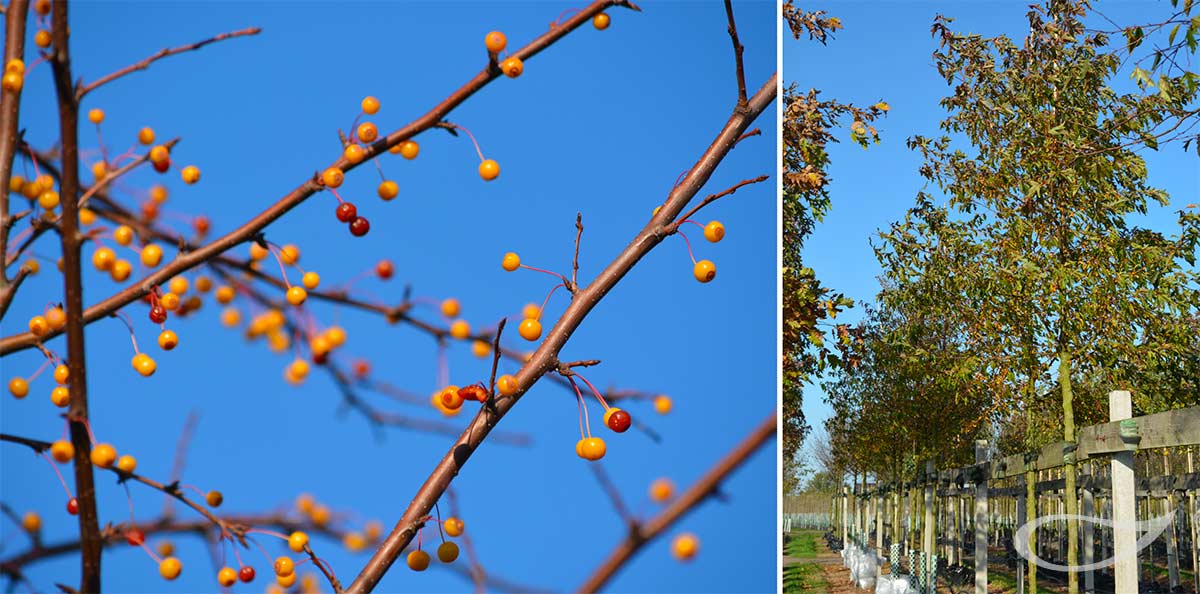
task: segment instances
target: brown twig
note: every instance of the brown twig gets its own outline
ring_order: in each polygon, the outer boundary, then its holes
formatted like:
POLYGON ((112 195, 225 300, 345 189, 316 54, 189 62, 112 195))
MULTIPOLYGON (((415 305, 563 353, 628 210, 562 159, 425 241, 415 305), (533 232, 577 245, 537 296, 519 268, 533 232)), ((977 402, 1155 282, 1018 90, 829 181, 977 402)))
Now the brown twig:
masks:
POLYGON ((12 301, 24 280, 29 276, 30 270, 23 265, 18 271, 17 275, 7 284, 0 288, 0 320, 3 319, 12 301))
MULTIPOLYGON (((182 475, 186 464, 187 454, 199 420, 199 412, 194 408, 189 413, 178 439, 170 477, 170 482, 177 482, 182 479, 182 475)), ((172 497, 165 497, 162 516, 169 517, 173 514, 172 497)))
POLYGON ((596 463, 589 466, 600 485, 610 499, 615 510, 624 522, 632 527, 637 526, 637 520, 625 504, 619 492, 604 469, 602 464, 596 463))
POLYGON ((312 548, 307 544, 305 544, 304 551, 313 563, 326 578, 334 590, 335 594, 340 594, 343 590, 341 583, 325 561, 317 557, 312 548))
MULTIPOLYGON (((530 359, 517 374, 518 390, 512 397, 498 401, 494 411, 487 408, 482 409, 422 485, 391 532, 346 591, 356 594, 372 591, 416 533, 411 527, 417 519, 425 516, 496 424, 540 378, 556 366, 558 353, 593 308, 632 268, 635 264, 668 236, 665 223, 674 219, 705 184, 731 148, 733 143, 776 98, 777 75, 773 74, 748 102, 746 112, 735 111, 703 154, 674 189, 658 212, 616 258, 585 288, 580 290, 530 359)), ((597 12, 601 5, 594 4, 573 17, 567 26, 577 26, 597 12)))
POLYGON ((724 4, 728 22, 728 32, 730 36, 734 50, 736 65, 736 74, 738 89, 737 111, 744 111, 747 100, 747 90, 745 80, 743 58, 744 48, 740 42, 737 32, 736 27, 731 0, 725 0, 724 4))
POLYGON ((576 227, 577 231, 577 235, 575 239, 575 247, 572 268, 571 286, 567 290, 573 294, 578 287, 577 278, 579 265, 578 265, 581 237, 583 232, 582 217, 581 212, 577 212, 576 227))
POLYGON ((725 196, 733 194, 739 189, 744 186, 765 181, 769 179, 769 175, 764 174, 755 178, 743 180, 732 186, 720 192, 709 195, 684 215, 680 217, 673 223, 667 227, 669 233, 675 233, 684 221, 689 219, 697 213, 701 208, 725 196))
POLYGON ((734 146, 738 145, 742 141, 748 138, 756 136, 760 136, 762 132, 760 128, 755 128, 738 137, 734 142, 734 146))
POLYGON ((104 76, 89 84, 80 86, 77 92, 76 101, 80 101, 88 93, 103 85, 121 77, 140 70, 145 70, 155 61, 174 55, 199 49, 209 44, 240 36, 255 35, 261 32, 261 28, 255 27, 248 28, 222 34, 194 43, 173 48, 165 48, 154 54, 136 63, 104 76))
POLYGON ((62 158, 61 185, 61 243, 62 247, 65 305, 70 397, 67 416, 70 421, 70 436, 75 449, 74 465, 80 537, 82 543, 80 591, 99 592, 101 588, 101 547, 92 464, 90 460, 91 445, 87 423, 89 418, 85 356, 81 251, 82 237, 79 232, 78 208, 80 193, 78 139, 78 102, 71 74, 68 29, 68 7, 66 2, 55 2, 52 6, 52 35, 51 64, 58 104, 62 158))
POLYGON ((579 589, 580 592, 595 592, 602 588, 626 562, 646 544, 661 534, 708 497, 714 494, 721 483, 756 451, 776 435, 776 413, 772 414, 759 425, 739 444, 702 477, 655 517, 644 523, 638 524, 636 528, 608 557, 579 589))
MULTIPOLYGON (((249 240, 271 223, 323 188, 315 174, 286 194, 274 204, 249 220, 240 227, 205 245, 180 256, 135 284, 107 298, 82 312, 83 324, 93 322, 148 294, 153 287, 202 264, 233 247, 249 240)), ((485 69, 425 114, 407 125, 381 138, 364 149, 364 160, 357 164, 352 164, 342 156, 330 165, 347 172, 393 146, 439 124, 446 115, 501 74, 485 69)), ((510 55, 525 61, 547 48, 599 12, 611 6, 622 6, 638 9, 628 0, 598 0, 579 14, 588 14, 584 19, 572 18, 569 23, 545 33, 510 55)), ((0 339, 0 356, 32 347, 37 339, 30 333, 23 333, 0 339)), ((60 333, 53 330, 42 338, 48 340, 60 333)))
MULTIPOLYGON (((0 254, 7 253, 9 232, 11 228, 9 217, 9 189, 19 132, 19 114, 21 91, 4 90, 0 98, 0 254)), ((26 19, 28 12, 28 0, 12 0, 5 14, 5 41, 3 58, 6 69, 10 60, 23 58, 25 46, 26 19)), ((0 270, 0 289, 7 289, 8 283, 6 268, 0 270)))

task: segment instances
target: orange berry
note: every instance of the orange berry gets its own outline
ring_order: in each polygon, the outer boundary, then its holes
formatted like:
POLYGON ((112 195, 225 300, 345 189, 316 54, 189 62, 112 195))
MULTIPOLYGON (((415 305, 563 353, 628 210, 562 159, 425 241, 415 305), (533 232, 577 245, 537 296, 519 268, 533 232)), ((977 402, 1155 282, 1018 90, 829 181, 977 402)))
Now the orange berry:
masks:
POLYGON ((36 12, 40 15, 44 16, 48 15, 51 11, 52 4, 50 0, 37 0, 34 6, 36 12))
POLYGON ((539 305, 530 303, 532 304, 527 304, 523 307, 522 314, 524 318, 531 319, 540 320, 542 313, 541 307, 539 305))
POLYGON ((170 330, 163 330, 159 335, 157 340, 160 347, 165 351, 169 351, 175 348, 178 344, 178 337, 176 333, 170 330))
POLYGON ((138 141, 143 145, 149 145, 153 143, 155 139, 155 133, 153 129, 149 127, 142 127, 138 133, 138 141))
POLYGON ((409 553, 407 557, 407 563, 411 570, 419 572, 428 568, 431 560, 430 556, 426 552, 419 550, 414 550, 409 553))
POLYGON ((455 543, 447 541, 438 546, 437 555, 440 561, 444 563, 450 563, 456 560, 459 555, 459 548, 455 543))
POLYGON ((465 529, 464 522, 457 517, 451 516, 446 519, 443 524, 444 529, 447 535, 451 537, 458 537, 462 535, 465 529))
POLYGON ((137 463, 136 459, 132 456, 128 455, 122 455, 117 462, 117 468, 126 473, 132 473, 136 469, 137 463))
POLYGON ((502 268, 506 271, 515 271, 520 265, 520 258, 518 254, 511 252, 507 252, 502 259, 502 268))
POLYGON ((134 236, 133 230, 129 227, 125 225, 121 225, 114 230, 113 235, 114 241, 120 245, 127 246, 132 243, 134 236))
POLYGON ((344 172, 340 169, 335 167, 331 167, 322 172, 322 181, 325 186, 332 188, 338 188, 344 183, 344 172))
POLYGON ((694 267, 694 276, 700 283, 707 283, 714 279, 716 274, 715 270, 715 266, 710 260, 699 260, 694 267))
POLYGON ((223 285, 217 288, 214 295, 218 303, 223 304, 227 304, 231 302, 237 294, 231 286, 223 285))
POLYGON ((542 333, 542 327, 539 321, 535 319, 524 319, 519 326, 518 331, 521 337, 529 341, 535 341, 539 339, 542 333))
POLYGON ((169 164, 169 150, 163 145, 157 145, 152 147, 149 154, 149 160, 154 164, 160 166, 169 164))
POLYGON ((133 357, 131 363, 134 369, 140 374, 146 377, 148 377, 154 374, 156 370, 156 364, 154 360, 144 353, 139 353, 133 357))
POLYGON ((470 325, 465 321, 460 319, 455 321, 451 324, 449 332, 452 337, 459 339, 466 339, 470 334, 470 325))
POLYGON ((209 491, 205 496, 206 503, 211 507, 215 508, 220 506, 223 502, 223 495, 221 492, 213 490, 215 491, 209 491))
MULTIPOLYGON (((278 585, 283 588, 290 588, 296 583, 296 575, 294 572, 286 575, 277 575, 276 578, 278 585)), ((266 592, 268 594, 284 594, 284 590, 277 588, 273 589, 269 586, 266 592)), ((303 592, 312 592, 317 590, 301 588, 303 592)))
POLYGON ((224 567, 218 572, 217 581, 223 587, 229 588, 235 584, 238 578, 237 571, 229 567, 224 567))
POLYGON ((168 285, 169 291, 178 295, 186 293, 189 287, 189 282, 186 277, 181 276, 177 276, 172 278, 168 285))
POLYGON ((50 330, 49 324, 43 316, 34 316, 29 320, 28 327, 30 332, 35 336, 40 337, 46 335, 50 330))
POLYGON ((456 389, 452 390, 448 388, 440 393, 439 397, 443 407, 450 410, 455 410, 461 407, 464 401, 463 397, 459 395, 459 390, 456 389))
POLYGON ((236 307, 228 307, 222 311, 221 318, 221 323, 227 327, 233 327, 238 325, 241 319, 240 312, 236 307))
POLYGON ((676 537, 672 543, 672 555, 677 559, 681 561, 690 561, 698 553, 699 541, 697 537, 690 533, 686 533, 676 537))
POLYGON ((380 198, 386 201, 389 201, 395 198, 398 194, 398 186, 396 182, 389 180, 384 180, 378 187, 377 192, 380 198))
POLYGON ((501 395, 510 396, 518 391, 519 385, 515 377, 507 374, 499 377, 496 384, 498 390, 501 395))
POLYGON ((674 405, 672 401, 668 396, 660 395, 656 396, 653 403, 656 411, 661 415, 665 415, 669 413, 674 405))
POLYGON ((46 210, 52 210, 58 206, 60 202, 60 197, 57 191, 51 190, 47 190, 40 193, 38 197, 39 206, 46 210))
POLYGON ((598 30, 604 30, 608 28, 610 24, 610 17, 605 13, 602 12, 595 15, 592 20, 593 26, 598 30))
POLYGON ((99 124, 103 121, 105 116, 105 112, 101 109, 97 108, 94 108, 88 111, 88 119, 91 123, 95 124, 99 124))
POLYGON ((178 309, 180 304, 180 299, 178 295, 173 292, 168 292, 163 294, 160 299, 160 303, 163 307, 165 309, 169 311, 174 311, 178 309))
POLYGON ((420 148, 417 142, 411 140, 407 140, 400 143, 393 148, 394 152, 398 153, 403 157, 408 160, 414 159, 418 156, 420 148))
POLYGON ((479 167, 479 173, 482 179, 486 181, 491 181, 497 178, 500 173, 500 168, 497 162, 488 158, 487 160, 482 161, 479 167))
POLYGON ((176 557, 168 557, 159 562, 159 570, 162 577, 168 580, 174 580, 180 575, 182 567, 181 568, 181 563, 176 557))
POLYGON ((360 145, 354 144, 348 144, 344 150, 343 155, 346 160, 352 164, 356 164, 359 163, 365 159, 365 150, 360 145))
POLYGON ((289 366, 288 371, 291 375, 293 377, 300 380, 304 379, 308 374, 310 369, 307 361, 300 359, 295 359, 289 366))
POLYGON ((372 122, 362 122, 357 129, 357 135, 360 140, 365 143, 370 143, 378 138, 378 129, 372 122))
POLYGON ((23 515, 21 525, 28 532, 36 532, 40 529, 42 524, 40 515, 30 510, 23 515))
POLYGON ((13 377, 8 384, 8 389, 14 398, 21 399, 27 396, 29 391, 29 385, 27 380, 21 377, 13 377))
POLYGON ((664 502, 670 499, 674 493, 674 486, 673 482, 666 478, 659 478, 652 482, 650 489, 650 496, 653 501, 658 502, 664 502))
POLYGON ((485 37, 485 45, 488 51, 492 53, 498 53, 504 50, 507 42, 506 37, 504 34, 498 31, 491 31, 485 37))
POLYGON ((510 78, 518 78, 523 72, 523 63, 518 57, 513 56, 504 60, 500 65, 500 67, 504 74, 510 78))
POLYGON ((286 265, 294 265, 300 258, 300 251, 298 247, 293 244, 289 244, 282 247, 279 255, 282 262, 286 265))
POLYGON ((488 356, 491 352, 491 347, 487 342, 480 340, 475 340, 472 344, 472 354, 477 357, 482 358, 488 356))
POLYGON ((58 386, 52 390, 50 397, 51 401, 56 407, 63 408, 69 404, 70 398, 69 389, 64 386, 58 386))
POLYGON ((181 177, 184 182, 188 184, 194 184, 200 180, 200 172, 198 168, 192 165, 190 165, 183 168, 181 172, 181 177))
POLYGON ((257 261, 265 258, 270 254, 269 250, 256 242, 250 243, 249 251, 251 259, 257 261))
POLYGON ((14 92, 19 91, 23 86, 23 74, 12 71, 8 71, 4 73, 2 80, 0 80, 0 87, 7 91, 14 92))
POLYGON ((163 254, 162 248, 155 244, 151 243, 142 248, 140 256, 142 264, 149 268, 157 267, 161 262, 163 254))
POLYGON ((198 292, 202 293, 206 293, 212 289, 213 280, 206 276, 198 276, 195 281, 195 287, 198 292))
POLYGON ((290 575, 294 573, 294 562, 290 557, 284 556, 280 556, 275 561, 273 567, 276 574, 280 576, 290 575))
POLYGON ((722 223, 714 220, 708 223, 704 228, 704 236, 709 242, 716 243, 722 240, 725 235, 725 229, 722 223))
POLYGON ((116 255, 111 248, 105 247, 100 247, 93 253, 92 262, 95 268, 100 271, 106 272, 110 270, 116 259, 116 255))
POLYGON ((448 298, 441 303, 441 312, 447 317, 457 317, 461 312, 461 304, 456 298, 448 298))
POLYGON ((324 335, 326 339, 333 348, 339 347, 346 342, 346 332, 341 326, 332 326, 326 330, 324 335))
POLYGON ((20 58, 13 58, 5 65, 5 72, 12 72, 23 75, 25 72, 25 63, 20 58))
POLYGON ((132 272, 132 264, 128 261, 123 259, 119 259, 114 262, 110 271, 110 277, 117 282, 122 282, 128 279, 132 272))
POLYGON ((320 281, 320 276, 315 272, 309 271, 304 274, 302 278, 302 283, 307 289, 312 290, 318 288, 320 281))
POLYGON ((373 96, 367 96, 362 100, 361 105, 362 111, 367 114, 370 115, 377 113, 380 108, 380 103, 378 99, 373 96))
POLYGON ((94 447, 90 453, 90 459, 93 464, 102 468, 107 468, 111 467, 117 458, 117 454, 115 448, 109 444, 103 443, 94 447))
POLYGON ((303 552, 308 543, 308 538, 307 534, 301 531, 296 531, 291 533, 288 539, 288 545, 291 550, 295 552, 303 552))
POLYGON ((38 30, 35 35, 34 40, 37 46, 44 49, 47 48, 51 45, 52 40, 50 32, 45 30, 38 30))
POLYGON ((606 447, 605 443, 602 439, 594 437, 581 439, 577 444, 577 454, 583 458, 592 461, 602 459, 606 452, 606 447))
POLYGON ((63 363, 56 366, 54 373, 55 382, 61 385, 65 385, 69 378, 69 367, 63 363))
POLYGON ((72 443, 64 440, 60 440, 52 443, 50 451, 52 456, 57 462, 65 464, 74 458, 75 454, 75 449, 72 443))

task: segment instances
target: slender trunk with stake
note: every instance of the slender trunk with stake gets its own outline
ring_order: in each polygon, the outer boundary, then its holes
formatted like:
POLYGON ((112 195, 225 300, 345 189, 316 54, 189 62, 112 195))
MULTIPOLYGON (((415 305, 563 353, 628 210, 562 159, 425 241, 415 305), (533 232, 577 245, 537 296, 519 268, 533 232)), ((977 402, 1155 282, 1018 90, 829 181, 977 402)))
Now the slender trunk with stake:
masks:
MULTIPOLYGON (((1065 482, 1064 497, 1067 517, 1067 566, 1073 567, 1078 565, 1078 522, 1075 518, 1078 514, 1078 501, 1076 497, 1076 471, 1075 456, 1073 452, 1065 459, 1064 474, 1065 482)), ((1075 440, 1075 427, 1073 413, 1073 398, 1071 382, 1071 355, 1064 349, 1059 355, 1059 366, 1058 373, 1063 405, 1064 441, 1073 444, 1075 440)), ((1078 572, 1068 571, 1068 594, 1079 594, 1078 572)))

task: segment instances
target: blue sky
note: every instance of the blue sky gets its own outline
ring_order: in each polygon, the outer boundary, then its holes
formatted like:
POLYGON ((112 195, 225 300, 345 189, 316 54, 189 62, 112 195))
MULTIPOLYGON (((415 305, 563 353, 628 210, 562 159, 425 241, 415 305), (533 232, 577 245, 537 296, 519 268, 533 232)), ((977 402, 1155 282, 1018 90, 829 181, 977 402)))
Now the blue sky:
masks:
MULTIPOLYGON (((936 136, 945 113, 937 102, 951 91, 933 67, 932 53, 937 43, 928 33, 936 14, 954 17, 953 30, 990 36, 1005 34, 1018 41, 1028 32, 1028 2, 1015 0, 970 2, 852 1, 820 1, 804 3, 805 10, 825 10, 841 19, 845 28, 826 46, 788 37, 783 41, 784 84, 796 83, 800 89, 819 88, 824 97, 866 105, 884 99, 892 106, 888 116, 877 123, 883 143, 866 151, 846 140, 830 149, 833 209, 804 247, 806 262, 826 284, 859 301, 860 305, 845 317, 850 322, 861 320, 862 304, 872 301, 879 289, 878 276, 880 269, 869 242, 878 230, 901 218, 925 182, 917 173, 921 155, 906 149, 905 140, 914 135, 936 136)), ((1168 232, 1176 228, 1176 212, 1188 203, 1197 202, 1200 176, 1195 155, 1176 146, 1163 146, 1159 152, 1144 151, 1152 182, 1170 193, 1171 204, 1134 219, 1137 223, 1168 232)), ((1118 23, 1140 23, 1168 13, 1168 1, 1100 1, 1093 6, 1118 23)), ((809 424, 819 429, 831 412, 818 385, 805 390, 804 409, 809 424)), ((1115 81, 1119 89, 1131 90, 1127 72, 1120 73, 1115 81)), ((1101 21, 1095 22, 1102 28, 1112 28, 1101 21)))
MULTIPOLYGON (((517 251, 529 265, 568 271, 576 211, 585 216, 580 278, 587 281, 620 251, 727 119, 735 97, 733 60, 721 4, 644 2, 644 14, 612 9, 612 26, 602 33, 587 26, 528 62, 522 78, 498 80, 451 114, 451 120, 470 129, 503 171, 498 181, 482 183, 471 143, 437 130, 423 134, 417 161, 386 154, 380 162, 401 191, 391 204, 376 199, 373 166, 349 174, 343 193, 373 224, 368 237, 355 240, 334 217, 334 198, 319 194, 267 229, 268 240, 300 245, 302 266, 319 272, 327 285, 348 280, 386 256, 396 264, 396 279, 388 284, 369 278, 356 285, 364 294, 398 302, 406 282, 418 297, 462 299, 464 317, 480 328, 543 298, 554 282, 536 272, 504 273, 498 265, 505 251, 517 251)), ((119 195, 128 198, 161 181, 172 191, 163 215, 206 213, 219 235, 264 208, 339 153, 335 130, 349 127, 365 94, 379 97, 383 108, 372 120, 388 132, 422 114, 482 68, 486 32, 501 29, 515 48, 541 33, 569 3, 200 3, 79 2, 73 6, 72 44, 75 74, 89 81, 163 48, 257 24, 265 32, 173 58, 88 95, 83 108, 105 108, 104 138, 111 151, 124 152, 141 126, 153 126, 160 138, 183 137, 172 158, 201 168, 201 183, 184 187, 176 170, 161 178, 147 169, 122 180, 119 195)), ((88 328, 89 389, 97 438, 139 458, 139 472, 163 480, 170 471, 177 436, 190 410, 201 416, 183 481, 225 492, 224 512, 237 513, 285 508, 302 491, 354 517, 351 528, 372 517, 390 526, 453 438, 393 429, 379 442, 360 415, 340 413, 335 386, 318 370, 298 389, 283 384, 287 360, 217 324, 219 308, 210 300, 195 318, 168 321, 182 342, 173 353, 159 353, 143 307, 130 307, 140 342, 158 360, 158 372, 148 380, 133 373, 128 333, 117 320, 103 320, 88 328)), ((672 238, 640 263, 588 318, 561 356, 604 360, 585 374, 596 384, 663 392, 675 398, 675 411, 659 417, 646 402, 628 408, 665 437, 660 445, 635 432, 608 439, 605 467, 636 511, 652 513, 646 494, 651 480, 666 475, 682 487, 694 481, 777 406, 775 178, 707 207, 699 220, 721 219, 728 236, 715 246, 690 233, 698 257, 716 261, 718 277, 707 286, 696 283, 682 239, 672 238)), ((533 436, 532 448, 484 445, 455 483, 468 529, 489 572, 533 586, 568 590, 577 586, 623 537, 624 528, 582 460, 575 457, 576 407, 562 387, 537 385, 500 427, 533 436)), ((609 585, 613 591, 773 591, 776 586, 776 457, 772 443, 721 486, 729 502, 708 502, 644 551, 609 585), (691 565, 671 560, 668 538, 685 530, 699 535, 702 551, 691 565)), ((347 358, 369 357, 380 378, 425 395, 437 386, 434 342, 412 328, 384 326, 376 317, 314 303, 311 309, 322 323, 339 323, 348 330, 347 358)), ((75 535, 76 522, 63 511, 66 498, 48 466, 21 447, 0 446, 0 499, 19 511, 40 511, 48 543, 75 535)), ((109 591, 197 592, 214 590, 216 572, 200 539, 174 538, 185 568, 178 582, 165 583, 146 554, 125 545, 105 551, 104 586, 109 591)), ((735 2, 749 85, 756 89, 775 70, 776 3, 735 2)), ((63 426, 48 398, 53 381, 43 374, 25 400, 2 399, 0 430, 54 440, 63 426)), ((738 146, 709 182, 709 192, 776 169, 774 107, 757 123, 766 133, 738 146)), ((49 70, 43 63, 28 75, 21 114, 28 141, 48 148, 57 128, 49 70)), ((50 262, 23 288, 2 326, 11 335, 62 289, 51 264, 59 253, 51 241, 36 248, 50 262)), ((413 574, 399 564, 386 578, 379 591, 455 591, 471 587, 446 571, 413 574)), ((78 559, 67 557, 29 567, 28 574, 41 591, 77 579, 78 559)), ((450 381, 463 385, 486 379, 487 366, 460 343, 449 351, 450 381)), ((107 472, 97 474, 102 524, 128 518, 126 495, 107 472)), ((320 539, 314 545, 347 583, 368 559, 320 539)), ((32 373, 41 355, 27 351, 2 359, 2 379, 32 373)), ((162 495, 132 484, 136 516, 144 521, 160 512, 162 495)), ((0 559, 26 549, 27 539, 8 521, 0 527, 0 559)), ((84 302, 93 303, 118 289, 114 282, 88 271, 84 302)), ((249 551, 260 578, 237 591, 262 591, 270 574, 260 552, 249 551)), ((438 413, 366 396, 381 408, 431 419, 438 413)), ((84 124, 80 132, 85 150, 98 147, 93 127, 84 124)), ((559 291, 545 315, 555 320, 567 303, 559 291)), ((273 556, 285 552, 282 544, 266 543, 273 556)), ((61 337, 48 346, 65 353, 61 337)))

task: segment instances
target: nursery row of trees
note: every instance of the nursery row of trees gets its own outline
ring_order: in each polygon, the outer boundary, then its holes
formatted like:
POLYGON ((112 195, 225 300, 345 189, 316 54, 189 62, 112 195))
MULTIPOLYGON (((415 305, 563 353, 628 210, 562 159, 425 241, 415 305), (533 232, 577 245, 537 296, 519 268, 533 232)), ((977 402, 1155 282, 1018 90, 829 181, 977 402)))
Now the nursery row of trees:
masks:
MULTIPOLYGON (((910 137, 908 146, 924 158, 919 173, 928 182, 902 220, 881 232, 873 245, 883 271, 876 305, 867 311, 846 364, 834 366, 823 385, 834 413, 826 423, 836 473, 871 474, 884 481, 910 479, 921 461, 935 459, 941 468, 972 463, 972 440, 991 439, 1003 454, 1027 450, 1055 441, 1075 441, 1075 426, 1106 421, 1106 394, 1112 389, 1133 389, 1136 415, 1198 403, 1200 368, 1200 290, 1195 263, 1200 217, 1193 203, 1177 210, 1177 227, 1165 232, 1136 225, 1137 217, 1168 206, 1168 194, 1151 183, 1144 152, 1168 148, 1200 151, 1197 74, 1187 66, 1197 47, 1200 23, 1192 2, 1172 1, 1171 12, 1153 23, 1096 29, 1105 19, 1082 0, 1050 0, 1028 12, 1029 34, 1024 40, 959 34, 950 18, 938 17, 933 24, 935 66, 950 88, 939 135, 910 137), (1133 84, 1124 82, 1131 67, 1133 84)), ((1067 491, 1074 489, 1075 467, 1066 466, 1067 491)), ((1077 513, 1069 497, 1066 513, 1077 513)))

